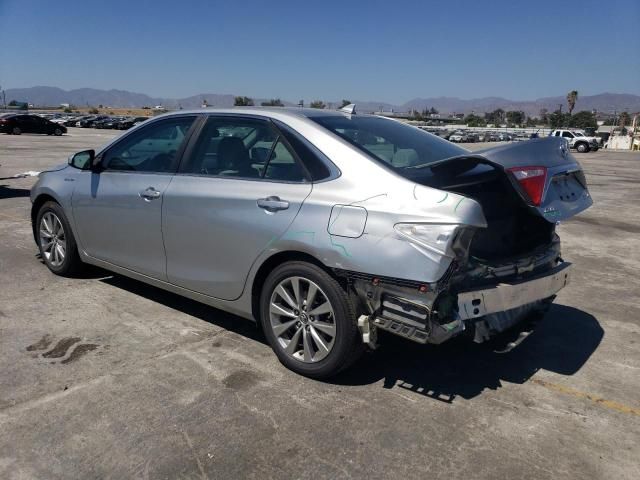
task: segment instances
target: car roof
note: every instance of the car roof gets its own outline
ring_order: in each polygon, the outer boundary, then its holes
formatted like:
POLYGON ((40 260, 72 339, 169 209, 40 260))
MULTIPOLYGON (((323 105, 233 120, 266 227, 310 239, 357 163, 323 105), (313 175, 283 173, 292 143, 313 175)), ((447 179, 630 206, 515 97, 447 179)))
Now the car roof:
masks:
MULTIPOLYGON (((348 113, 337 110, 330 110, 309 108, 293 107, 274 107, 253 106, 249 107, 207 108, 174 111, 161 115, 162 117, 187 114, 206 114, 210 115, 219 113, 222 114, 243 114, 273 116, 271 114, 288 116, 294 118, 316 118, 321 117, 350 116, 348 113)), ((379 117, 375 115, 365 114, 361 114, 356 111, 355 115, 359 117, 379 117)), ((149 118, 159 118, 160 116, 149 118)))

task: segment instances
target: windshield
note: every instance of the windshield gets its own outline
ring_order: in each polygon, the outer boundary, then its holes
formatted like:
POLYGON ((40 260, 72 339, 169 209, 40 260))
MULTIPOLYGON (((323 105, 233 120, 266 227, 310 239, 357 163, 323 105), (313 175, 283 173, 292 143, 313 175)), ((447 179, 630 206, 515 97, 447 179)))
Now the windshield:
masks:
POLYGON ((582 133, 578 132, 574 132, 574 135, 577 137, 584 137, 584 135, 582 133))
POLYGON ((411 126, 392 120, 378 117, 337 116, 326 116, 310 117, 313 121, 344 139, 374 159, 401 172, 403 169, 428 165, 443 159, 468 153, 466 150, 436 136, 411 126))

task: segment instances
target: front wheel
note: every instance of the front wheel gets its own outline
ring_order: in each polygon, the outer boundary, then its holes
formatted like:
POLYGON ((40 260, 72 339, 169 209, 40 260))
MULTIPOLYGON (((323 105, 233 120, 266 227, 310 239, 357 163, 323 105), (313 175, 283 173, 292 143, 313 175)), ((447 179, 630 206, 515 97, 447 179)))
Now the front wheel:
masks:
POLYGON ((38 213, 36 221, 36 236, 41 256, 46 265, 53 273, 63 276, 69 276, 79 271, 82 265, 78 252, 76 243, 68 221, 61 206, 52 200, 43 204, 38 213))
POLYGON ((53 133, 54 133, 55 136, 61 136, 63 132, 62 131, 60 128, 56 128, 53 133))
POLYGON ((581 153, 585 153, 589 151, 589 146, 583 143, 579 143, 576 147, 577 151, 581 153))
POLYGON ((345 291, 335 279, 322 269, 312 264, 304 262, 287 262, 276 268, 268 277, 263 286, 260 303, 260 321, 268 341, 281 363, 297 373, 314 378, 325 378, 334 375, 354 362, 363 350, 363 343, 359 340, 355 309, 345 291))

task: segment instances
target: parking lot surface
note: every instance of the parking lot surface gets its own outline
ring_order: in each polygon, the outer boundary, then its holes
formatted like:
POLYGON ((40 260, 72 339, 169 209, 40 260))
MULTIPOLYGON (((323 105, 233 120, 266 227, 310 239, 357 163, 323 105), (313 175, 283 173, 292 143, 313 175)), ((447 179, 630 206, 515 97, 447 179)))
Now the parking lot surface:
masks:
MULTIPOLYGON (((18 173, 41 170, 65 162, 68 154, 103 144, 118 133, 72 128, 64 137, 0 135, 0 474, 0 478, 360 478, 640 478, 640 187, 640 153, 605 151, 576 155, 586 171, 595 206, 559 227, 565 259, 575 263, 573 282, 561 292, 543 323, 520 347, 504 355, 462 339, 435 348, 388 338, 379 350, 366 354, 353 368, 327 383, 302 378, 281 367, 253 323, 138 282, 94 268, 81 278, 56 278, 39 260, 31 232, 29 190, 36 178, 11 178, 18 173)), ((470 144, 474 150, 488 145, 470 144)))

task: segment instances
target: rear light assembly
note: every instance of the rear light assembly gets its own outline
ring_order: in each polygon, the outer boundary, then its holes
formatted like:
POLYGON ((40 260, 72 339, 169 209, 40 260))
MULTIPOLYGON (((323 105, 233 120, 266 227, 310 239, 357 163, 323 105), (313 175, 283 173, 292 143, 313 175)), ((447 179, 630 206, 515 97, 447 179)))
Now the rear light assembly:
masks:
POLYGON ((547 171, 546 167, 540 166, 525 166, 523 167, 515 167, 507 169, 515 178, 521 187, 527 195, 534 206, 541 206, 547 175, 547 171))

